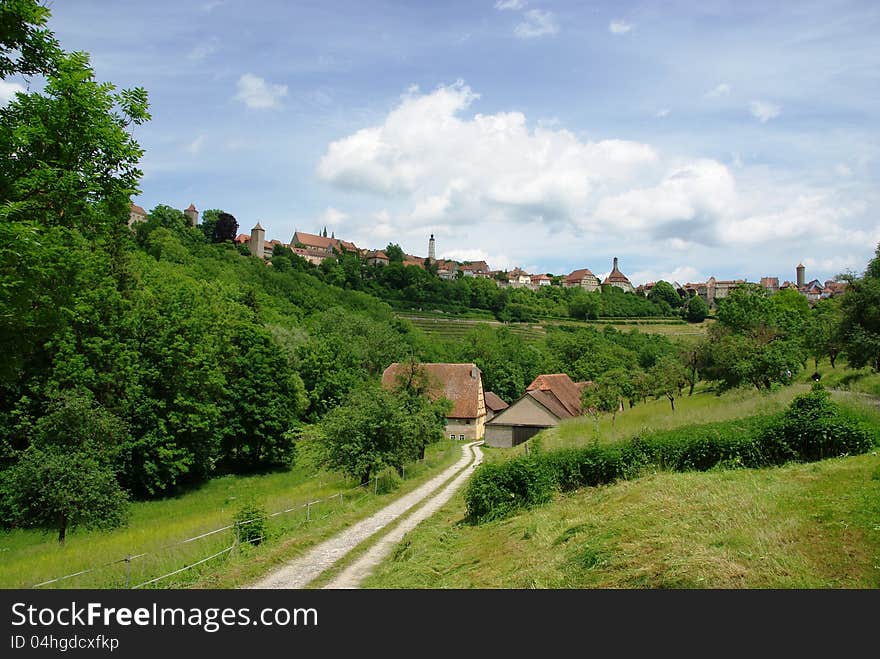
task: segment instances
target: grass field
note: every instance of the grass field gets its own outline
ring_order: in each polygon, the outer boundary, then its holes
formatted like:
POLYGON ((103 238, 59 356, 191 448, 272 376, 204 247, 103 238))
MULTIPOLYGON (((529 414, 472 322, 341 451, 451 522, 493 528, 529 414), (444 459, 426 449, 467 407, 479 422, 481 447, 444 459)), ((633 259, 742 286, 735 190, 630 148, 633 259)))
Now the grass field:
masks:
POLYGON ((600 330, 609 325, 624 333, 636 329, 641 332, 658 334, 681 340, 697 340, 703 336, 710 321, 697 324, 691 324, 649 319, 616 322, 612 319, 593 322, 585 321, 548 320, 531 323, 502 323, 491 318, 472 318, 440 313, 422 312, 395 312, 398 316, 407 320, 431 338, 453 342, 461 339, 479 324, 486 324, 497 327, 506 326, 511 332, 527 341, 538 341, 546 337, 547 327, 560 326, 593 327, 600 330))
POLYGON ((265 571, 272 562, 288 558, 387 504, 390 500, 415 487, 460 457, 460 445, 446 440, 428 448, 425 462, 407 467, 406 480, 394 491, 385 495, 361 488, 352 492, 353 483, 336 474, 317 472, 304 464, 286 472, 252 476, 226 476, 209 481, 201 487, 177 497, 133 504, 129 525, 110 532, 75 531, 68 533, 65 546, 58 545, 55 534, 29 530, 16 530, 0 534, 0 588, 26 588, 47 580, 110 563, 105 567, 45 587, 80 588, 119 588, 138 584, 190 564, 230 546, 234 536, 232 529, 170 548, 164 547, 230 524, 242 503, 250 499, 260 502, 269 513, 297 506, 297 510, 272 518, 267 527, 269 539, 259 547, 245 546, 196 568, 161 581, 151 587, 179 587, 185 585, 230 585, 265 571), (308 514, 299 504, 322 499, 321 503, 309 507, 308 514), (147 553, 128 564, 117 559, 147 553))
POLYGON ((742 469, 701 473, 656 473, 604 487, 583 489, 560 497, 551 504, 479 527, 463 524, 464 503, 461 494, 409 535, 363 586, 377 588, 880 588, 880 457, 874 454, 759 470, 742 469))

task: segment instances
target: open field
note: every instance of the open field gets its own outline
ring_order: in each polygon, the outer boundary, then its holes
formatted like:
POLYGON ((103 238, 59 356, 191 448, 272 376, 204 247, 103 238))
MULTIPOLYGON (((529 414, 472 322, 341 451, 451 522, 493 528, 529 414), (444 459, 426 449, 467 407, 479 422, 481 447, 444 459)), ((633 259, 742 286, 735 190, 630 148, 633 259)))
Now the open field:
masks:
POLYGON ((600 330, 609 325, 623 332, 627 332, 637 328, 640 332, 659 334, 675 339, 688 340, 696 340, 703 336, 711 321, 695 324, 665 320, 643 319, 626 321, 610 319, 595 321, 557 320, 545 320, 532 323, 503 323, 490 317, 484 318, 461 317, 449 314, 425 312, 396 312, 396 315, 409 321, 428 336, 445 341, 454 341, 459 340, 476 326, 483 324, 498 327, 508 327, 511 332, 528 341, 538 341, 545 336, 548 327, 559 326, 592 327, 600 330))
POLYGON ((478 527, 463 523, 464 503, 461 494, 409 535, 363 586, 379 588, 880 588, 880 457, 875 453, 761 470, 742 469, 701 473, 650 473, 638 479, 597 488, 586 488, 558 497, 553 503, 478 527))
POLYGON ((293 511, 270 519, 267 529, 269 540, 258 547, 245 546, 177 576, 159 582, 151 587, 178 587, 182 585, 230 583, 265 571, 274 562, 279 562, 294 555, 383 506, 392 499, 412 489, 457 459, 461 451, 456 443, 445 440, 428 448, 425 462, 407 466, 406 479, 395 491, 385 494, 361 487, 337 474, 317 473, 306 465, 295 466, 291 471, 251 476, 228 476, 215 479, 178 497, 132 504, 129 525, 110 532, 71 531, 64 546, 57 545, 56 534, 30 530, 16 530, 0 534, 0 588, 29 587, 53 578, 113 562, 106 567, 46 587, 79 588, 123 588, 127 582, 132 586, 188 565, 230 546, 235 534, 231 529, 167 549, 178 542, 229 525, 242 502, 252 499, 262 504, 268 513, 295 507, 293 511), (129 565, 119 559, 144 553, 129 565), (301 504, 321 499, 307 511, 301 504))

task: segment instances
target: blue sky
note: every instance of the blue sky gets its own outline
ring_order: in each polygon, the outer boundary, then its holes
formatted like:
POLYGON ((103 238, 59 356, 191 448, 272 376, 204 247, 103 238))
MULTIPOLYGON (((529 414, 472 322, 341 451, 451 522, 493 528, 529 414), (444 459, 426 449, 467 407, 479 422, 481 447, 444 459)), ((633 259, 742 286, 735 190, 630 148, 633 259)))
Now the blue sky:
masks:
POLYGON ((322 227, 371 249, 396 241, 409 253, 426 254, 428 234, 436 234, 438 257, 485 259, 493 266, 561 273, 585 266, 604 276, 614 255, 635 284, 661 277, 681 281, 770 275, 792 280, 798 260, 806 263, 808 280, 864 268, 880 238, 877 210, 880 143, 880 5, 874 2, 567 2, 504 0, 456 2, 299 2, 226 0, 125 2, 79 0, 54 4, 51 25, 66 48, 89 51, 99 79, 148 89, 153 120, 135 131, 144 149, 142 194, 135 200, 148 210, 158 204, 227 209, 246 231, 260 220, 269 237, 288 241, 295 228, 312 232, 322 227))

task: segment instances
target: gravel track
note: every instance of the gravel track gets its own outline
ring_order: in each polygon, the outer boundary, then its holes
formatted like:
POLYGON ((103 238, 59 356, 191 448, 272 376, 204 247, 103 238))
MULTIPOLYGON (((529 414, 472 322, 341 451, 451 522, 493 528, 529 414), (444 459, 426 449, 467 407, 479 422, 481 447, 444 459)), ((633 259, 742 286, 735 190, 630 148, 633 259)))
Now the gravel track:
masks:
POLYGON ((402 496, 369 517, 357 523, 333 537, 317 545, 303 555, 276 569, 247 588, 254 589, 296 589, 305 587, 361 543, 397 520, 413 507, 427 500, 433 503, 432 495, 447 481, 461 471, 457 478, 437 496, 442 497, 455 482, 457 488, 472 472, 473 468, 467 468, 470 463, 477 464, 482 458, 482 453, 474 445, 481 442, 473 442, 462 446, 462 456, 456 463, 413 491, 402 496))

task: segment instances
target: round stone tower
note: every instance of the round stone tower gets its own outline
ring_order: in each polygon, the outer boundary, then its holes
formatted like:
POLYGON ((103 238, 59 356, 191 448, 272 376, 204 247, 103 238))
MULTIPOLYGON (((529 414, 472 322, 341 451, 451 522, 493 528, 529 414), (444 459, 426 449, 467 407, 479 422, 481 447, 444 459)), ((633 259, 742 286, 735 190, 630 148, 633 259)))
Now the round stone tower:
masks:
POLYGON ((429 243, 428 256, 429 262, 433 263, 436 261, 435 250, 435 240, 433 234, 430 235, 429 243))
POLYGON ((199 213, 192 202, 187 209, 183 211, 185 215, 188 219, 190 226, 194 227, 197 226, 198 222, 199 213))
POLYGON ((801 263, 799 263, 796 268, 796 279, 798 288, 801 288, 805 286, 805 266, 801 263))
POLYGON ((249 249, 251 254, 264 259, 265 231, 258 222, 252 229, 249 244, 249 249))

